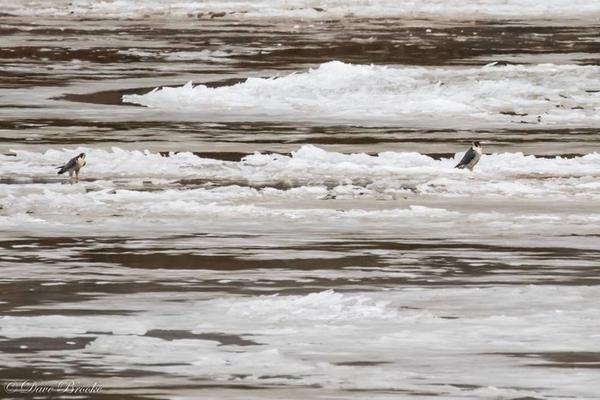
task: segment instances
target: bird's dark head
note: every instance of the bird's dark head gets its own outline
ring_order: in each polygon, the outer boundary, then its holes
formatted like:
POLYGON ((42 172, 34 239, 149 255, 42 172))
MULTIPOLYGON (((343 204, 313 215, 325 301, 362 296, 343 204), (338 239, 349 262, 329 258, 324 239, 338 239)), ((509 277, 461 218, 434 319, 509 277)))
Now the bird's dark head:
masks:
POLYGON ((86 154, 84 153, 80 153, 78 156, 78 158, 84 159, 86 158, 86 154))
POLYGON ((481 147, 480 142, 478 141, 473 141, 472 143, 472 147, 476 148, 477 147, 481 147))

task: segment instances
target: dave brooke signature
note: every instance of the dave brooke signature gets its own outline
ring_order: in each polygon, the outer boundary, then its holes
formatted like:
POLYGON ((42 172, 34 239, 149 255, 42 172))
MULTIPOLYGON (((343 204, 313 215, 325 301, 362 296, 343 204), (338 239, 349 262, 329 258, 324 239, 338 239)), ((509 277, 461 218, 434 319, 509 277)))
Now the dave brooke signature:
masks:
POLYGON ((104 388, 96 383, 92 385, 82 385, 73 380, 66 380, 50 383, 45 383, 41 384, 32 380, 19 380, 17 381, 9 381, 4 384, 4 389, 6 393, 33 393, 37 394, 50 393, 77 394, 88 394, 99 393, 104 388))

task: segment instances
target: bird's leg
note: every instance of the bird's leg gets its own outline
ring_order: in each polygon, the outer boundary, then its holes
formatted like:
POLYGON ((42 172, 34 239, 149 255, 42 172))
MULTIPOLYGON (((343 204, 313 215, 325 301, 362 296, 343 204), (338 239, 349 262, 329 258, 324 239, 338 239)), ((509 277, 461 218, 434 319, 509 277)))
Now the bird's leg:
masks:
POLYGON ((73 171, 69 171, 69 176, 71 180, 73 177, 73 171))
POLYGON ((79 181, 79 172, 77 169, 75 172, 75 177, 76 181, 79 181))

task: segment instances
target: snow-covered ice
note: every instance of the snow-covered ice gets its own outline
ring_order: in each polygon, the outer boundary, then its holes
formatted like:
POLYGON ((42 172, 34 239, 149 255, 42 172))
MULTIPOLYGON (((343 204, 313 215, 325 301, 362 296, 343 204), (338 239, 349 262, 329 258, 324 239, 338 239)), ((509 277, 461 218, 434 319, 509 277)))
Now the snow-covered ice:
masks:
MULTIPOLYGON (((94 332, 98 337, 83 348, 73 352, 46 351, 44 355, 58 366, 84 361, 108 370, 117 364, 123 371, 133 367, 142 371, 165 373, 207 381, 215 379, 227 382, 235 377, 247 385, 278 384, 291 388, 313 385, 326 389, 407 391, 456 398, 558 397, 572 395, 591 399, 598 388, 593 369, 583 369, 567 378, 561 368, 540 368, 556 350, 556 342, 561 343, 561 351, 575 353, 597 346, 597 308, 589 306, 599 294, 596 287, 573 288, 548 285, 540 287, 443 288, 436 290, 412 289, 357 293, 339 293, 329 290, 303 295, 230 296, 217 299, 197 292, 178 300, 177 293, 149 294, 123 294, 73 305, 90 309, 111 304, 137 313, 135 319, 126 316, 10 316, 0 319, 0 335, 21 338, 23 330, 33 337, 85 337, 94 332), (227 332, 228 337, 238 337, 239 344, 220 344, 218 335, 209 336, 207 332, 227 332), (187 336, 170 340, 160 338, 161 334, 188 332, 187 336), (556 389, 547 388, 548 382, 560 383, 556 389), (156 305, 152 310, 145 310, 148 301, 156 305)), ((4 365, 21 366, 18 356, 6 355, 4 365)), ((54 307, 70 307, 67 302, 54 307)))
POLYGON ((516 122, 538 123, 544 126, 599 125, 600 94, 597 90, 599 66, 541 64, 537 65, 488 65, 481 67, 443 67, 355 65, 332 61, 307 71, 266 78, 251 78, 235 85, 213 88, 189 82, 183 86, 157 88, 147 94, 122 96, 124 101, 170 111, 185 110, 213 116, 237 115, 283 117, 312 121, 329 120, 400 123, 431 119, 442 119, 448 122, 468 120, 471 126, 486 122, 506 125, 516 122))
MULTIPOLYGON (((14 191, 27 191, 32 195, 50 190, 93 197, 98 200, 111 194, 105 189, 128 189, 127 185, 142 186, 145 181, 170 189, 175 185, 202 184, 202 190, 177 192, 177 200, 186 201, 189 196, 202 194, 198 200, 204 203, 213 201, 263 197, 317 199, 329 194, 352 198, 361 196, 372 197, 387 195, 436 196, 448 197, 465 196, 509 196, 529 198, 568 197, 587 199, 600 198, 600 155, 595 153, 569 158, 556 157, 544 158, 518 153, 485 154, 473 172, 453 168, 463 155, 459 152, 452 158, 435 159, 423 154, 388 151, 373 155, 363 153, 347 154, 326 151, 313 145, 305 145, 288 155, 254 153, 237 162, 198 157, 191 153, 173 153, 167 156, 147 151, 131 151, 114 148, 110 150, 79 148, 71 150, 49 150, 43 153, 15 150, 14 154, 1 156, 0 174, 25 182, 39 178, 54 179, 54 184, 4 186, 7 195, 14 191), (85 193, 84 187, 60 185, 62 179, 57 180, 52 167, 81 152, 87 152, 88 165, 81 172, 82 176, 94 181, 89 184, 97 193, 85 193)), ((140 192, 137 196, 168 196, 170 191, 160 194, 140 192)), ((18 203, 26 208, 24 200, 20 195, 18 203)), ((68 202, 63 196, 58 201, 68 202)))

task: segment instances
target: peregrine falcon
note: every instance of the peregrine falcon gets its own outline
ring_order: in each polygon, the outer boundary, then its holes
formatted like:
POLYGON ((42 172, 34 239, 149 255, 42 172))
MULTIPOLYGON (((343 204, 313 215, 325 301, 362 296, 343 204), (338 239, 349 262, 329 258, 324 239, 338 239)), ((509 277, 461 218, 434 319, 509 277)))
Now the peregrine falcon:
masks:
POLYGON ((66 163, 62 166, 58 167, 59 171, 58 172, 59 175, 68 172, 70 177, 72 178, 74 173, 76 179, 79 180, 79 171, 82 167, 86 165, 86 157, 85 153, 82 153, 77 156, 73 158, 66 163))
POLYGON ((473 141, 471 147, 465 154, 459 163, 454 167, 461 169, 467 168, 470 170, 472 170, 474 166, 478 163, 481 157, 482 153, 482 149, 478 141, 473 141))

